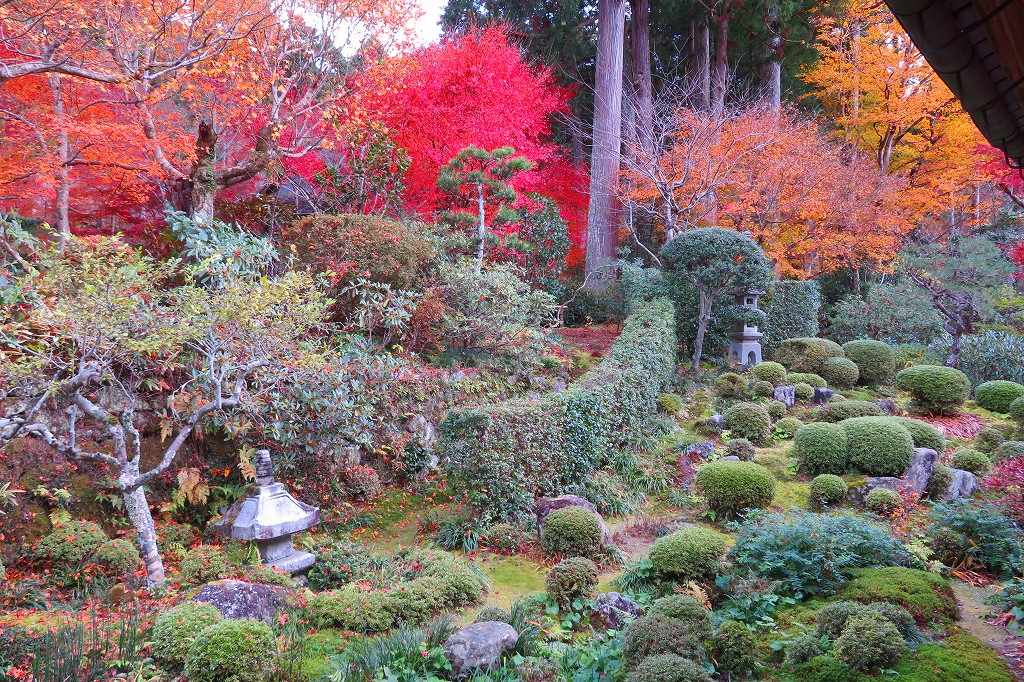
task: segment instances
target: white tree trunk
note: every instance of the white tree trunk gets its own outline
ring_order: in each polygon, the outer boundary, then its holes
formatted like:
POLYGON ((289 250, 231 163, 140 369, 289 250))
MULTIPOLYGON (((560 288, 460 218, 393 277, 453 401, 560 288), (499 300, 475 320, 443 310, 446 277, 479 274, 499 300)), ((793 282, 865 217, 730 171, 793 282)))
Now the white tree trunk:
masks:
POLYGON ((156 540, 155 525, 143 488, 139 487, 128 491, 139 477, 139 464, 137 460, 131 460, 119 476, 119 484, 124 492, 123 497, 126 513, 137 534, 141 554, 147 571, 147 584, 152 585, 161 585, 165 580, 164 568, 156 540))

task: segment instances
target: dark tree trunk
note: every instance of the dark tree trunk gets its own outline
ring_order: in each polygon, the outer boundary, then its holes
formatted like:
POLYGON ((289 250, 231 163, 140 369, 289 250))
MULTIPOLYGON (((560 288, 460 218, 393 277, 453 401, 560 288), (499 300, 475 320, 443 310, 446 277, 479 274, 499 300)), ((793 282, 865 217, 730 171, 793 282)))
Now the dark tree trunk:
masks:
POLYGON ((715 55, 712 76, 712 92, 711 113, 717 118, 724 114, 728 82, 728 30, 731 16, 727 13, 716 17, 715 55))
POLYGON ((649 152, 653 147, 654 124, 653 119, 653 89, 650 50, 650 13, 649 0, 631 0, 632 24, 631 33, 632 77, 636 99, 636 124, 640 146, 644 151, 649 152))
POLYGON ((763 98, 768 104, 773 112, 779 112, 781 108, 781 40, 778 17, 779 9, 777 4, 773 3, 767 7, 765 18, 765 27, 770 37, 765 47, 766 53, 766 62, 763 68, 761 89, 763 98))
POLYGON ((951 334, 952 339, 951 346, 951 351, 949 357, 947 358, 946 365, 950 367, 958 367, 961 352, 962 336, 962 332, 956 332, 951 334))
POLYGON ((699 287, 699 300, 698 323, 694 347, 694 352, 691 361, 691 370, 696 373, 699 369, 703 350, 704 339, 711 319, 712 305, 713 300, 711 292, 704 287, 699 287))
POLYGON ((691 54, 690 66, 691 74, 692 104, 694 108, 706 111, 710 108, 711 86, 710 31, 706 15, 691 21, 691 42, 690 46, 691 54))
POLYGON ((191 170, 188 181, 190 191, 188 213, 196 222, 208 222, 213 219, 214 207, 214 200, 217 189, 217 181, 214 167, 216 151, 217 134, 210 122, 200 121, 195 145, 196 159, 191 170))
POLYGON ((614 260, 618 229, 617 190, 620 168, 623 47, 625 12, 625 0, 601 0, 599 5, 598 36, 595 87, 595 103, 591 168, 587 248, 585 267, 588 289, 595 291, 601 291, 613 277, 606 267, 614 260))

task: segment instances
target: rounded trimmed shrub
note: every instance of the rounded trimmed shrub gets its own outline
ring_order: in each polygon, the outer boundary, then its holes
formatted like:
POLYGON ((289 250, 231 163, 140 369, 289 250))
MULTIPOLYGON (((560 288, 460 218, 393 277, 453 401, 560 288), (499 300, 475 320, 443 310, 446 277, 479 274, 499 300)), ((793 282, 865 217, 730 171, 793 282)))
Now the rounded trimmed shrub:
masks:
POLYGON ((232 572, 229 560, 222 548, 218 546, 208 545, 200 545, 186 552, 179 566, 179 580, 182 585, 198 585, 228 577, 232 572))
POLYGON ((797 432, 804 424, 797 417, 784 417, 775 424, 774 433, 777 437, 784 439, 790 439, 794 437, 797 432))
POLYGON ((813 398, 814 392, 814 387, 808 383, 801 382, 794 384, 794 390, 795 396, 798 401, 805 402, 809 401, 813 398))
POLYGON ((381 493, 382 486, 378 472, 371 467, 362 465, 354 465, 343 469, 342 478, 346 494, 355 499, 364 502, 370 502, 381 493))
POLYGON ((807 662, 823 654, 824 650, 821 641, 821 637, 815 632, 806 632, 795 640, 791 641, 785 649, 785 660, 788 665, 799 665, 807 662))
MULTIPOLYGON (((385 632, 395 625, 395 601, 391 593, 379 591, 364 591, 355 585, 348 585, 340 589, 316 593, 309 598, 305 610, 305 616, 316 630, 332 628, 360 633, 374 633, 385 632)), ((440 588, 440 584, 435 582, 435 587, 440 588)))
POLYGON ((726 372, 718 377, 715 383, 715 394, 722 398, 745 398, 748 394, 749 388, 747 379, 741 375, 733 372, 726 372))
POLYGON ((694 525, 686 525, 678 530, 655 541, 650 551, 649 558, 652 564, 652 570, 660 577, 667 580, 682 582, 689 580, 705 580, 713 578, 718 571, 726 550, 726 540, 722 535, 710 529, 694 525))
POLYGON ((575 600, 593 597, 598 583, 598 568, 591 560, 581 557, 572 557, 563 560, 550 569, 546 577, 546 594, 563 609, 569 609, 575 600))
POLYGON ((716 666, 718 673, 728 675, 727 679, 738 679, 747 677, 756 667, 756 661, 753 654, 757 645, 753 634, 745 624, 735 620, 728 620, 721 623, 714 636, 711 643, 711 654, 716 666))
POLYGON ((771 419, 766 409, 758 403, 742 402, 729 407, 723 415, 730 432, 738 437, 746 439, 754 443, 760 443, 769 437, 771 432, 771 419))
POLYGON ((174 670, 180 670, 184 663, 189 650, 198 635, 207 627, 221 620, 221 615, 218 609, 209 603, 185 602, 159 614, 154 621, 151 639, 152 643, 151 650, 153 658, 162 666, 174 670))
POLYGON ((1024 396, 1013 400, 1009 405, 1007 411, 1008 415, 1017 423, 1018 429, 1018 433, 1024 432, 1024 396))
POLYGON ((825 473, 832 474, 841 474, 846 472, 848 460, 848 440, 846 430, 839 424, 817 422, 804 425, 797 430, 794 437, 795 452, 802 470, 812 476, 825 473))
POLYGON ((999 429, 987 427, 981 430, 974 439, 974 444, 977 449, 983 452, 990 453, 994 451, 998 446, 1007 439, 999 429))
POLYGON ((262 621, 246 619, 222 620, 205 628, 191 645, 186 658, 184 672, 190 682, 261 682, 269 679, 273 671, 274 658, 269 653, 277 650, 277 642, 273 631, 262 621))
POLYGON ((835 654, 837 659, 855 669, 867 671, 892 667, 906 653, 907 648, 902 636, 894 624, 880 614, 869 612, 850 617, 842 633, 835 641, 835 654))
POLYGON ((833 357, 844 357, 843 347, 833 341, 826 339, 814 337, 785 339, 776 351, 775 360, 787 367, 789 371, 797 372, 821 374, 825 361, 833 357))
POLYGON ((710 509, 729 517, 733 517, 750 509, 762 509, 768 507, 774 499, 776 484, 774 477, 766 468, 750 462, 716 461, 705 465, 699 470, 695 479, 695 484, 706 500, 710 509))
POLYGON ((866 339, 847 342, 842 347, 846 356, 857 365, 859 372, 858 384, 869 385, 884 384, 891 380, 895 370, 895 353, 892 347, 881 341, 866 339))
POLYGON ((970 380, 963 372, 951 367, 936 365, 916 365, 902 370, 896 374, 896 386, 910 393, 913 399, 912 408, 924 414, 947 415, 957 414, 970 393, 970 380))
POLYGON ((770 398, 774 393, 774 387, 770 382, 764 381, 756 381, 752 388, 752 394, 757 397, 770 398))
POLYGON ((993 412, 1008 413, 1011 403, 1017 399, 1024 397, 1024 386, 1014 381, 1000 380, 985 381, 975 389, 975 400, 981 406, 993 412))
POLYGON ((984 477, 990 472, 992 465, 991 459, 984 453, 972 448, 963 448, 954 453, 951 461, 953 468, 969 471, 979 477, 984 477))
POLYGON ((823 363, 822 370, 822 375, 830 386, 838 388, 851 388, 857 383, 859 376, 859 372, 857 364, 850 360, 844 357, 833 357, 828 359, 823 363))
POLYGON ((649 615, 655 614, 676 620, 682 621, 690 626, 698 637, 702 639, 707 639, 711 637, 712 627, 710 612, 699 601, 687 595, 679 594, 673 594, 656 600, 651 604, 649 615))
POLYGON ((836 475, 830 474, 822 474, 817 476, 811 481, 808 501, 811 510, 821 510, 840 506, 845 502, 848 490, 848 485, 843 479, 836 475))
POLYGON ((867 495, 865 499, 865 504, 866 508, 875 513, 881 515, 888 515, 899 509, 902 505, 902 500, 896 492, 883 488, 873 488, 867 495))
POLYGON ((703 666, 690 659, 671 653, 650 655, 638 663, 629 678, 629 682, 711 682, 711 677, 703 666))
POLYGON ((897 422, 887 417, 872 417, 868 416, 845 420, 839 424, 846 432, 848 444, 848 460, 851 467, 869 476, 900 476, 911 462, 914 452, 913 438, 907 429, 897 422))
POLYGON ((582 507, 565 507, 551 512, 544 518, 542 526, 542 546, 546 554, 568 557, 580 557, 589 558, 597 555, 603 547, 601 522, 596 514, 582 507))
POLYGON ((773 400, 768 403, 767 408, 768 413, 772 420, 775 421, 779 420, 785 417, 787 410, 786 404, 780 401, 773 400))
POLYGON ((106 541, 96 549, 92 557, 94 562, 116 576, 130 576, 137 571, 141 563, 141 556, 135 544, 127 539, 118 538, 106 541))
POLYGON ((795 372, 790 372, 786 378, 786 383, 790 385, 796 385, 800 383, 804 383, 814 388, 824 388, 828 385, 825 379, 818 374, 813 373, 795 372))
POLYGON ((844 400, 839 402, 829 403, 818 409, 817 420, 825 422, 836 423, 856 417, 877 416, 883 416, 884 414, 881 408, 874 402, 859 400, 844 400))
POLYGON ((1001 443, 993 450, 991 458, 993 462, 1000 462, 1022 456, 1024 456, 1024 441, 1012 440, 1008 440, 1001 443))
POLYGON ((474 619, 474 623, 487 622, 499 622, 508 623, 512 620, 510 612, 500 607, 492 605, 487 605, 480 610, 474 619))
POLYGON ((675 654, 685 658, 694 659, 703 654, 704 644, 707 638, 683 621, 666 617, 658 614, 652 614, 636 619, 625 628, 623 639, 623 657, 629 666, 634 668, 647 657, 667 653, 675 654))
POLYGON ((955 621, 960 614, 954 593, 948 580, 930 572, 905 567, 883 567, 858 570, 855 578, 845 584, 840 594, 844 598, 865 604, 884 603, 895 604, 906 610, 917 623, 924 625, 939 625, 955 621))
POLYGON ((932 449, 941 454, 945 448, 946 442, 944 434, 933 426, 922 421, 911 417, 891 417, 897 422, 907 429, 913 440, 915 447, 932 449))
POLYGON ((939 499, 948 492, 953 480, 953 476, 951 470, 947 467, 941 464, 936 464, 931 478, 928 485, 928 495, 930 499, 935 500, 939 499))
POLYGON ((757 380, 770 382, 774 386, 782 386, 785 381, 787 373, 786 367, 777 362, 769 361, 764 361, 759 364, 754 366, 750 371, 757 380))
POLYGON ((757 452, 754 445, 747 440, 742 438, 737 438, 728 440, 726 447, 727 455, 735 456, 744 461, 752 461, 757 452))
POLYGON ((40 538, 35 548, 35 556, 40 560, 76 566, 80 564, 108 540, 108 536, 98 524, 83 520, 73 520, 56 524, 50 533, 40 538))

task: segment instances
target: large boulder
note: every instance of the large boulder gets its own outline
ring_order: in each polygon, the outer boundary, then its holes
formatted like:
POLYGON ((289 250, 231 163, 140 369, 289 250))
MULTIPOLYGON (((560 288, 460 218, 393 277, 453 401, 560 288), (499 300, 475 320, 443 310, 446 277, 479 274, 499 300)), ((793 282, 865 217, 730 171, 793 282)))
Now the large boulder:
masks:
POLYGON ((256 619, 271 624, 276 620, 277 616, 291 608, 295 599, 292 591, 284 587, 226 579, 206 583, 192 592, 189 598, 193 601, 209 603, 216 607, 224 619, 256 619))
POLYGON ((489 671, 497 667, 502 655, 515 647, 518 641, 518 633, 511 625, 497 621, 484 621, 471 625, 456 632, 447 639, 443 645, 452 668, 453 674, 457 677, 469 677, 475 670, 489 671))
POLYGON ((774 400, 784 403, 788 409, 794 407, 796 403, 796 399, 795 386, 779 386, 774 389, 773 396, 774 400))
POLYGON ((710 455, 714 453, 716 448, 714 443, 710 441, 699 441, 701 442, 692 443, 686 446, 683 451, 683 456, 697 456, 703 459, 708 459, 710 455))
POLYGON ((935 450, 927 448, 914 448, 914 454, 908 467, 902 477, 915 492, 922 496, 927 492, 938 458, 938 454, 935 450))
POLYGON ((567 494, 555 497, 543 497, 538 500, 535 507, 535 513, 538 531, 543 538, 543 521, 546 516, 555 510, 570 507, 582 507, 594 514, 600 522, 603 542, 607 545, 612 543, 612 537, 611 532, 603 518, 592 503, 581 497, 567 494))
POLYGON ((827 403, 829 399, 835 395, 835 392, 831 389, 819 387, 815 387, 812 398, 812 404, 817 405, 822 405, 827 403))
POLYGON ((621 630, 627 624, 642 614, 640 606, 632 600, 616 592, 610 592, 599 595, 596 599, 593 611, 592 621, 599 621, 607 629, 621 630))
POLYGON ((970 472, 959 469, 950 469, 952 476, 952 480, 946 493, 942 495, 942 500, 949 500, 964 497, 970 497, 978 490, 979 486, 977 476, 970 472))
POLYGON ((897 411, 897 408, 894 400, 890 399, 880 399, 875 401, 875 403, 882 411, 886 415, 895 415, 897 411))

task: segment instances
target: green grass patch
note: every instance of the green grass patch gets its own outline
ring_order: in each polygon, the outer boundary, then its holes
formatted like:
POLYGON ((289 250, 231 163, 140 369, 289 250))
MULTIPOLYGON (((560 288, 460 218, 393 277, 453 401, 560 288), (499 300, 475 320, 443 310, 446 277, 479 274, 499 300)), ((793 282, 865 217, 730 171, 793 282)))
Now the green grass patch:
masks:
POLYGON ((840 593, 840 597, 864 603, 879 602, 894 603, 904 607, 912 614, 917 622, 924 625, 938 625, 950 623, 958 617, 959 611, 952 588, 945 578, 925 571, 899 567, 866 568, 857 572, 857 577, 845 584, 840 593))
POLYGON ((1005 663, 993 649, 977 638, 963 633, 956 633, 939 644, 923 644, 905 657, 895 670, 897 679, 908 682, 1013 682, 1014 678, 1005 663))
POLYGON ((507 609, 519 597, 544 591, 547 568, 521 557, 508 557, 488 554, 478 555, 476 564, 482 571, 490 584, 485 603, 502 607, 507 609))

